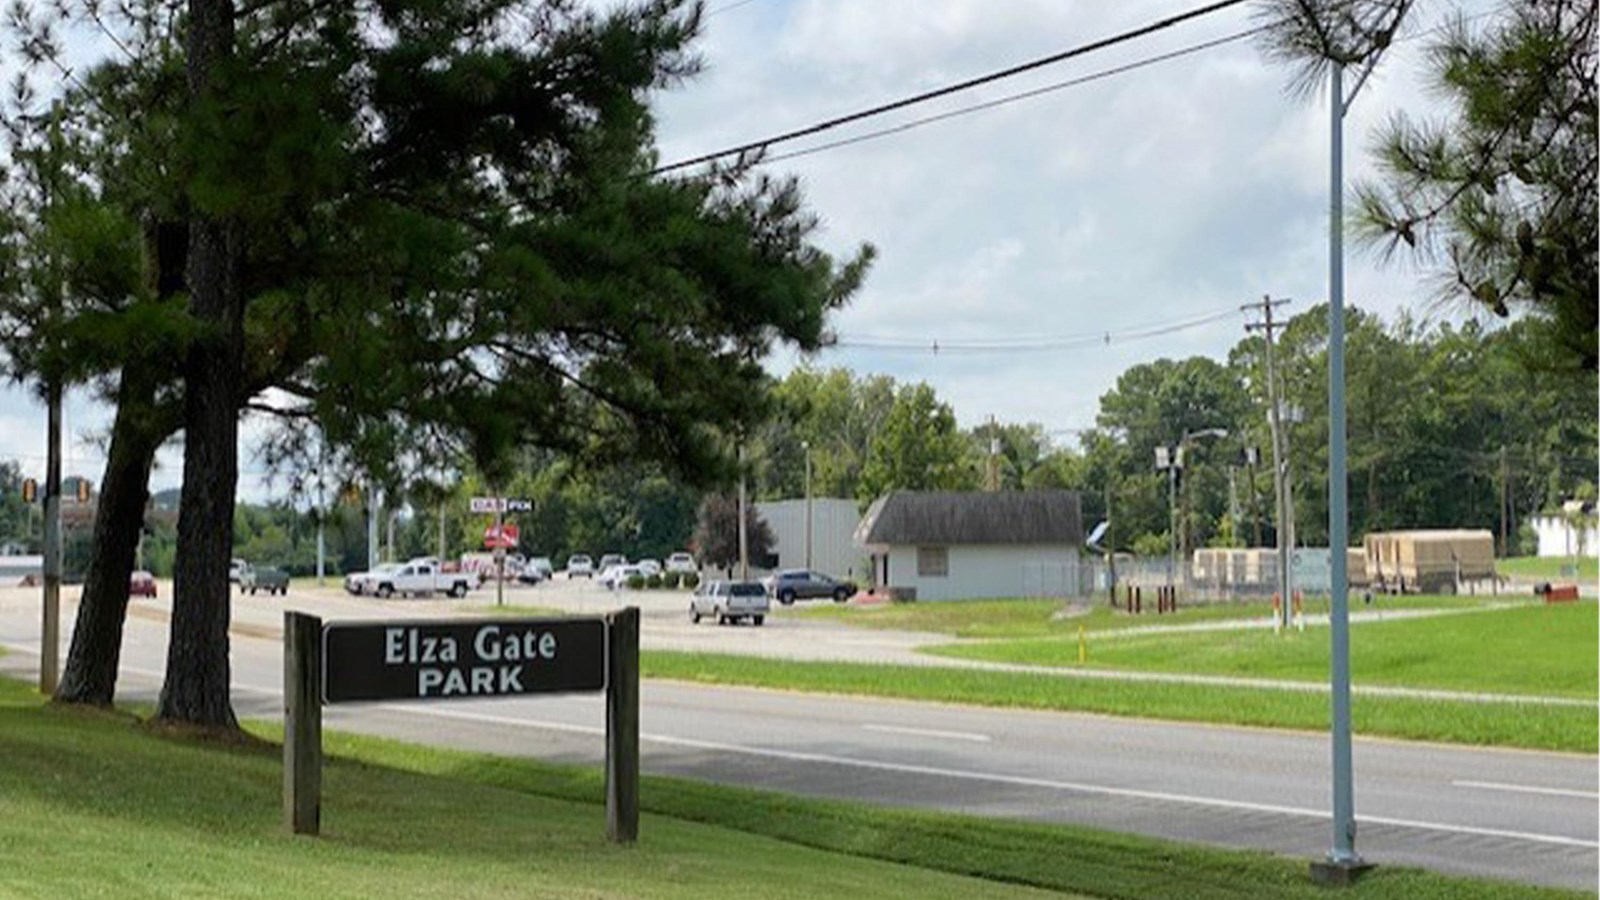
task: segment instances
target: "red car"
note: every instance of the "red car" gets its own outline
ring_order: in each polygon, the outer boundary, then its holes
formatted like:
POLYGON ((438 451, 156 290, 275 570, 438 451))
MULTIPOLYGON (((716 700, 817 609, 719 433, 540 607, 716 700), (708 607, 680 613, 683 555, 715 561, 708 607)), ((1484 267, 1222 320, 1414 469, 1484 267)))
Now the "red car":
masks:
POLYGON ((153 598, 157 596, 155 579, 152 574, 146 571, 134 571, 130 577, 129 595, 153 598))

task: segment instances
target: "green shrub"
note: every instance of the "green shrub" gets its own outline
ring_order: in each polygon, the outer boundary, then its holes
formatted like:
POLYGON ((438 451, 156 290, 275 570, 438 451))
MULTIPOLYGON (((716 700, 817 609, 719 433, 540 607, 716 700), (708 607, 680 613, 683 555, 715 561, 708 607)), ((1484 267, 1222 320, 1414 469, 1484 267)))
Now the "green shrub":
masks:
POLYGON ((682 588, 691 590, 699 586, 700 578, 697 573, 683 573, 681 583, 682 588))
POLYGON ((644 582, 644 586, 650 589, 660 589, 663 585, 663 579, 661 575, 657 573, 652 573, 647 575, 644 582))
POLYGON ((626 583, 627 588, 631 590, 639 590, 645 586, 646 580, 644 576, 637 574, 628 576, 626 583))
POLYGON ((676 589, 680 586, 681 576, 679 572, 666 572, 660 575, 661 586, 667 589, 676 589))

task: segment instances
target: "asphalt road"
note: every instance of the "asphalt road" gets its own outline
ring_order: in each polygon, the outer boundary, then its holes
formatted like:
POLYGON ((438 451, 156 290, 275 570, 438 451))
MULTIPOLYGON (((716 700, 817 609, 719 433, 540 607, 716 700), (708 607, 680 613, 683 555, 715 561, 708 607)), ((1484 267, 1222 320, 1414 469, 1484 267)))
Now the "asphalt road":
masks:
MULTIPOLYGON (((1330 847, 1328 742, 1324 735, 647 682, 641 707, 644 770, 805 794, 1023 819, 1063 822, 1314 858, 1330 847)), ((1358 848, 1369 861, 1593 890, 1600 865, 1600 782, 1594 757, 1357 739, 1355 749, 1358 848)), ((603 702, 599 696, 330 707, 326 726, 468 749, 593 764, 602 758, 603 702)), ((280 715, 281 651, 267 624, 279 609, 241 600, 233 648, 236 708, 242 717, 280 715)), ((129 619, 121 694, 126 700, 153 696, 163 667, 166 625, 149 608, 129 619)), ((37 647, 37 593, 31 603, 0 598, 0 646, 22 651, 37 647)), ((731 651, 758 629, 706 629, 704 635, 731 651)), ((37 659, 24 651, 0 660, 0 669, 30 674, 37 659)), ((789 619, 782 630, 803 641, 811 624, 789 619)), ((646 621, 645 644, 650 647, 651 620, 666 620, 666 603, 646 621)), ((425 606, 392 607, 414 615, 425 606)), ((825 629, 812 639, 837 638, 825 629)), ((339 608, 331 599, 318 612, 339 608)))

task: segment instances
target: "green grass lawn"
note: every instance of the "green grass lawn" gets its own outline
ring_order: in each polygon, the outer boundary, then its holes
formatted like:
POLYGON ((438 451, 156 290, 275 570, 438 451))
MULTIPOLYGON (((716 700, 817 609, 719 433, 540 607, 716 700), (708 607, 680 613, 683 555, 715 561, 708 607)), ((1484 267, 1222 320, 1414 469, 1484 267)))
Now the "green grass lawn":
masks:
MULTIPOLYGON (((1498 572, 1503 575, 1543 579, 1552 581, 1571 576, 1561 576, 1561 568, 1572 563, 1571 558, 1531 557, 1518 557, 1497 560, 1495 564, 1498 572)), ((1590 557, 1585 557, 1578 560, 1578 579, 1593 584, 1600 576, 1600 560, 1590 557)))
MULTIPOLYGON (((1594 603, 1528 606, 1458 615, 1352 624, 1351 664, 1354 683, 1585 698, 1597 697, 1597 610, 1594 603)), ((1326 627, 1277 635, 1265 629, 1135 635, 1088 642, 1088 663, 1090 667, 1315 681, 1325 681, 1329 667, 1329 641, 1326 627)), ((1078 666, 1078 642, 1075 635, 1044 638, 1012 639, 929 648, 929 652, 955 657, 1054 666, 1078 666)))
MULTIPOLYGON (((1329 700, 1324 693, 1119 681, 938 666, 915 666, 796 661, 724 654, 645 651, 641 657, 643 676, 706 683, 1058 711, 1075 711, 1135 717, 1323 731, 1329 727, 1329 700)), ((1352 705, 1353 728, 1361 735, 1591 753, 1597 751, 1597 712, 1596 708, 1543 706, 1521 703, 1486 703, 1357 696, 1352 705)))
MULTIPOLYGON (((1305 861, 1164 842, 1081 829, 871 807, 653 777, 643 779, 641 843, 624 849, 604 842, 600 776, 597 771, 435 749, 329 732, 321 838, 289 837, 280 824, 281 749, 271 744, 229 747, 151 733, 127 715, 46 707, 22 682, 0 679, 0 840, 7 862, 0 870, 0 895, 11 897, 693 897, 1137 897, 1208 900, 1327 897, 1306 876, 1305 861)), ((1384 866, 1342 895, 1360 899, 1545 898, 1585 896, 1384 866)), ((250 727, 270 741, 279 735, 273 724, 250 727)))
MULTIPOLYGON (((1238 619, 1267 619, 1271 611, 1270 602, 1255 602, 1181 606, 1176 613, 1156 615, 1152 595, 1139 616, 1112 609, 1102 597, 1089 602, 1081 615, 1053 618, 1067 606, 1063 601, 1046 599, 1013 599, 931 602, 861 606, 817 606, 800 613, 805 617, 831 620, 866 628, 935 632, 963 638, 1013 638, 1076 634, 1080 625, 1088 632, 1151 626, 1238 619)), ((1522 598, 1470 596, 1375 597, 1368 609, 1458 608, 1522 598)), ((1326 614, 1328 605, 1326 598, 1308 597, 1303 610, 1309 615, 1326 614)))

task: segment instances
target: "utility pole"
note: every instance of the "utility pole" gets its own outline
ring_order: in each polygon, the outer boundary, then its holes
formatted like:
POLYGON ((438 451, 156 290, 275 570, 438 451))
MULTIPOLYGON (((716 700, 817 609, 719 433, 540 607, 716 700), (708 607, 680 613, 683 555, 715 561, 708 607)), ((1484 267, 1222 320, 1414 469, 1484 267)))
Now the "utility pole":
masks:
POLYGON ((1263 331, 1265 339, 1265 354, 1268 401, 1269 405, 1268 416, 1271 441, 1276 512, 1277 560, 1277 592, 1280 600, 1275 630, 1289 629, 1292 605, 1290 571, 1292 547, 1292 519, 1289 506, 1287 479, 1288 460, 1280 418, 1280 401, 1275 361, 1274 330, 1282 325, 1274 321, 1273 312, 1275 308, 1288 303, 1288 299, 1273 300, 1270 296, 1264 296, 1260 302, 1242 305, 1243 311, 1260 310, 1265 320, 1246 324, 1246 331, 1263 331))
POLYGON ((996 492, 1000 490, 999 454, 1001 446, 996 419, 992 414, 989 420, 989 432, 990 436, 986 478, 986 490, 990 492, 996 492))
POLYGON ((379 517, 382 505, 377 486, 369 481, 368 490, 367 543, 368 547, 367 566, 369 571, 376 568, 379 564, 379 517))
POLYGON ((812 462, 809 441, 802 441, 801 445, 804 453, 805 499, 805 568, 809 571, 813 566, 813 515, 812 492, 812 462))
POLYGON ((319 468, 318 475, 316 520, 317 524, 316 543, 317 560, 316 564, 317 580, 319 586, 323 586, 325 579, 326 545, 325 540, 325 520, 326 514, 325 491, 322 473, 319 468))
POLYGON ((744 467, 745 455, 742 438, 738 452, 739 475, 738 512, 738 539, 740 570, 740 581, 749 582, 748 536, 747 521, 747 487, 744 467))
POLYGON ((1506 446, 1503 442, 1500 448, 1500 542, 1500 554, 1502 558, 1510 556, 1509 539, 1509 524, 1511 503, 1510 496, 1510 472, 1506 446))
POLYGON ((1253 539, 1250 546, 1260 547, 1262 543, 1260 517, 1257 500, 1256 483, 1256 469, 1259 462, 1259 448, 1253 446, 1246 448, 1247 481, 1249 494, 1249 505, 1253 534, 1253 539))
POLYGON ((1106 545, 1106 551, 1108 592, 1111 602, 1115 602, 1117 584, 1115 562, 1116 547, 1115 536, 1115 522, 1112 509, 1112 495, 1110 474, 1108 469, 1107 480, 1104 488, 1105 500, 1105 520, 1107 524, 1106 545))

